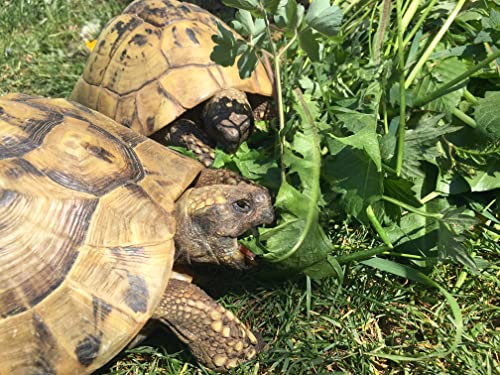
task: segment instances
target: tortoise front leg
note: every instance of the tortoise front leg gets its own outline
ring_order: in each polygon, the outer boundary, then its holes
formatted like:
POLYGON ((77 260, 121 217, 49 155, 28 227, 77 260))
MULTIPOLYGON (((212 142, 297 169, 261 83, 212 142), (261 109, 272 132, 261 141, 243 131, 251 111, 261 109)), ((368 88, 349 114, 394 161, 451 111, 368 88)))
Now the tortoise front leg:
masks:
POLYGON ((229 311, 219 305, 203 291, 195 285, 185 281, 172 278, 169 283, 155 312, 153 317, 164 323, 173 330, 180 340, 187 344, 193 354, 199 362, 212 369, 219 371, 226 371, 241 363, 254 358, 262 348, 262 342, 229 311))
POLYGON ((199 161, 207 167, 211 166, 215 157, 215 152, 213 148, 210 144, 209 136, 199 127, 197 126, 195 122, 189 119, 181 119, 177 120, 169 126, 165 139, 170 145, 185 147, 194 153, 199 161))

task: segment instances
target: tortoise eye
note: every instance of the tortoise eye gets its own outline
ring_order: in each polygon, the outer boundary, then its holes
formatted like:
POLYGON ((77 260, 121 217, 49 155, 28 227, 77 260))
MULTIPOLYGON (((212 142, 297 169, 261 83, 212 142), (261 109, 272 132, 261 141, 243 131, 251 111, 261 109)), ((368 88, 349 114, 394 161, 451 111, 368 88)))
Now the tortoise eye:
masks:
POLYGON ((242 200, 238 200, 233 203, 233 206, 236 211, 243 213, 247 213, 251 211, 251 205, 249 201, 245 199, 240 199, 242 200))

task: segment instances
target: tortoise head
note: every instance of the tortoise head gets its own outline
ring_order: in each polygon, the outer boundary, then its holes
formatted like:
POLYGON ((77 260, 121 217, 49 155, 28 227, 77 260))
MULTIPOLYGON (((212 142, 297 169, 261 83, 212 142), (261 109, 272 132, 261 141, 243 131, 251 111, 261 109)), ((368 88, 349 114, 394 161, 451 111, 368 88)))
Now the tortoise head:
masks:
POLYGON ((242 183, 237 185, 211 185, 189 189, 180 198, 177 203, 176 210, 177 227, 175 236, 176 258, 176 263, 207 263, 223 265, 238 269, 247 269, 246 256, 238 243, 238 237, 250 229, 259 225, 272 222, 274 218, 274 212, 269 194, 265 188, 252 184, 242 183))
POLYGON ((245 93, 231 87, 230 89, 222 90, 215 94, 205 105, 202 113, 204 129, 211 139, 227 152, 232 153, 236 151, 242 142, 248 138, 253 130, 254 124, 253 112, 245 93))

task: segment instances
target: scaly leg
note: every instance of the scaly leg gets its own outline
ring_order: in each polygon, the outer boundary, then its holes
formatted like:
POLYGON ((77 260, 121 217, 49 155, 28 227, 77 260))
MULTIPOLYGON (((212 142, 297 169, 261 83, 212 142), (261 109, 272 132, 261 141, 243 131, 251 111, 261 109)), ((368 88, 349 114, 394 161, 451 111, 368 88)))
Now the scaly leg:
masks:
POLYGON ((227 371, 240 363, 253 359, 262 348, 262 341, 257 339, 250 329, 246 328, 232 313, 219 305, 201 289, 189 282, 172 278, 169 282, 167 287, 153 317, 164 323, 173 330, 180 340, 187 344, 197 360, 209 368, 219 371, 227 371))
POLYGON ((214 160, 215 155, 214 150, 210 144, 209 138, 207 134, 191 120, 187 119, 180 119, 169 125, 165 138, 171 145, 185 147, 194 153, 199 161, 207 167, 211 166, 214 160))

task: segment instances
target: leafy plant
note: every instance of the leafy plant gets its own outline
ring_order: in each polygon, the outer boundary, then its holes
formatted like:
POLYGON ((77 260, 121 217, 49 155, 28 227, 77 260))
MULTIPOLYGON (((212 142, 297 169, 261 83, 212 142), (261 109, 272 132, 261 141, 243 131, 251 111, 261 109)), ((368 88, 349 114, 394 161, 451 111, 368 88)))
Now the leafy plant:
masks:
MULTIPOLYGON (((333 275, 343 278, 342 264, 356 260, 384 271, 436 286, 430 279, 409 276, 408 272, 423 272, 439 262, 453 262, 464 265, 471 273, 479 273, 487 265, 466 246, 477 229, 485 227, 498 232, 498 214, 491 208, 498 207, 497 197, 500 186, 499 140, 500 71, 497 60, 500 56, 498 3, 494 1, 473 1, 473 6, 462 0, 446 2, 409 0, 403 1, 335 2, 341 5, 330 5, 329 0, 314 0, 305 8, 294 0, 223 0, 225 4, 239 9, 233 26, 247 39, 235 39, 220 24, 212 59, 223 65, 237 63, 242 77, 248 77, 260 57, 272 60, 276 92, 277 119, 268 131, 268 139, 276 139, 275 145, 257 146, 260 163, 267 157, 274 162, 279 157, 280 183, 267 184, 276 190, 276 206, 279 216, 277 227, 261 231, 260 242, 248 244, 286 276, 303 272, 314 279, 333 275), (351 225, 370 225, 384 246, 346 254, 328 239, 333 220, 346 220, 351 225), (282 69, 288 63, 294 64, 288 69, 282 69), (480 224, 478 217, 487 218, 480 224)), ((251 161, 238 155, 223 158, 265 183, 268 175, 253 173, 246 167, 251 161)), ((458 308, 452 296, 439 286, 452 307, 457 326, 454 348, 461 333, 458 308)))

